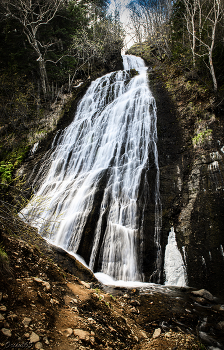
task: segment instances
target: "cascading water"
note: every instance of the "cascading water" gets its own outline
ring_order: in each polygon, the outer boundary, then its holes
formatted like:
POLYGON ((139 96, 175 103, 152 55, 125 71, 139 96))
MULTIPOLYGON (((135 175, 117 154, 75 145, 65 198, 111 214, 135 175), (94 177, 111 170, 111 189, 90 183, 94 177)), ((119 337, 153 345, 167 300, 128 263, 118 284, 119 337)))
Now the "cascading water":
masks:
POLYGON ((164 264, 164 269, 166 277, 165 285, 187 286, 187 283, 186 270, 184 262, 181 254, 179 250, 178 251, 177 243, 176 241, 174 228, 172 226, 168 239, 168 243, 166 247, 165 253, 164 264))
POLYGON ((140 191, 142 198, 148 181, 145 174, 149 166, 149 148, 153 152, 154 166, 156 170, 154 189, 155 205, 154 221, 155 225, 154 234, 155 248, 157 252, 154 264, 154 274, 159 282, 161 269, 160 232, 161 207, 159 193, 159 172, 157 148, 156 111, 155 101, 149 89, 147 81, 147 70, 142 59, 134 56, 123 56, 124 70, 110 73, 92 82, 86 94, 79 104, 73 122, 54 141, 50 150, 46 155, 36 176, 34 182, 35 195, 27 207, 22 210, 21 216, 39 229, 40 234, 48 238, 55 244, 75 253, 81 254, 93 271, 100 271, 114 278, 129 281, 145 280, 142 271, 142 258, 145 232, 143 232, 144 208, 147 202, 147 198, 139 205, 140 191), (129 72, 133 68, 138 72, 129 72))

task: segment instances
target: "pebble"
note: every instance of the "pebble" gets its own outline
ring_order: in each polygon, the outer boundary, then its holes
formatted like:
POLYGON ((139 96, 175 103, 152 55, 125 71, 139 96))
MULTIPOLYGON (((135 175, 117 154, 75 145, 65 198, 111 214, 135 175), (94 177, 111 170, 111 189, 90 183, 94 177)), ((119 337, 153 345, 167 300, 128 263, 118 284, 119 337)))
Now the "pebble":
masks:
POLYGON ((27 317, 25 317, 22 322, 25 327, 28 327, 32 319, 27 317))
POLYGON ((71 299, 70 303, 78 303, 78 300, 76 299, 71 299))
POLYGON ((156 338, 160 336, 161 334, 161 330, 162 329, 159 328, 155 329, 155 330, 153 334, 153 338, 156 338))
POLYGON ((0 316, 0 321, 3 321, 5 318, 1 313, 0 316))
POLYGON ((11 337, 12 334, 10 329, 2 328, 1 330, 4 335, 8 337, 11 337))
POLYGON ((90 289, 90 284, 83 281, 80 281, 83 286, 89 289, 90 289))
POLYGON ((132 312, 134 314, 139 314, 140 313, 138 309, 134 307, 133 306, 130 310, 130 312, 132 312))
POLYGON ((166 334, 165 332, 165 337, 168 338, 172 337, 171 336, 171 332, 167 332, 166 334))
POLYGON ((51 287, 49 282, 43 280, 37 277, 34 277, 33 280, 38 283, 40 283, 44 286, 46 290, 50 290, 51 287))
POLYGON ((30 336, 30 342, 33 343, 39 342, 40 339, 38 335, 34 332, 32 332, 30 336))
POLYGON ((43 339, 45 343, 45 344, 49 345, 50 344, 48 339, 49 338, 45 337, 43 339))
POLYGON ((7 310, 6 306, 2 305, 0 307, 0 311, 3 312, 5 312, 7 310))
POLYGON ((201 297, 196 297, 195 300, 197 303, 204 305, 207 303, 206 299, 201 297))
POLYGON ((38 349, 42 349, 43 347, 42 343, 41 342, 37 342, 35 345, 35 348, 38 349))
POLYGON ((136 306, 140 306, 140 302, 137 300, 131 300, 130 303, 131 305, 136 306))
POLYGON ((224 321, 220 321, 217 325, 217 328, 223 330, 224 330, 224 321))
POLYGON ((65 329, 63 330, 63 334, 67 337, 71 336, 73 334, 73 330, 70 328, 65 329))
MULTIPOLYGON (((90 333, 87 331, 85 331, 81 329, 74 329, 74 332, 73 330, 74 335, 79 337, 80 340, 86 340, 86 341, 90 340, 91 333, 90 333)), ((93 338, 92 336, 91 338, 93 338)))
POLYGON ((93 318, 89 318, 87 319, 90 324, 96 323, 96 322, 93 318))

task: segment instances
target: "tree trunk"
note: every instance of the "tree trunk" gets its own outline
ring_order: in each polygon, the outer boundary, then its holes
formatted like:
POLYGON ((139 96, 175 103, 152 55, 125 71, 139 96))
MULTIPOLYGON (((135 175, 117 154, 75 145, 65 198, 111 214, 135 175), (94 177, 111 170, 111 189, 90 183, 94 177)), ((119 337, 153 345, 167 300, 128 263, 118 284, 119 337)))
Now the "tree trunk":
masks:
POLYGON ((212 50, 209 50, 209 58, 210 70, 213 82, 214 92, 217 92, 218 87, 217 85, 217 81, 214 68, 213 63, 212 54, 212 50))
POLYGON ((45 99, 49 90, 47 74, 46 69, 46 65, 44 60, 41 56, 38 61, 39 61, 40 74, 41 80, 42 89, 44 94, 45 99))

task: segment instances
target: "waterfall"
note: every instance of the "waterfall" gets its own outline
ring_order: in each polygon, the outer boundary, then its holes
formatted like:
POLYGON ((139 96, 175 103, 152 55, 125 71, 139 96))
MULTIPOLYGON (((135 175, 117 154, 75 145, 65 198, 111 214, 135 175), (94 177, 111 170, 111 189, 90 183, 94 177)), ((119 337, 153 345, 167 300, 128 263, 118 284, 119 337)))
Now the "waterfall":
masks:
POLYGON ((118 280, 133 281, 141 281, 145 279, 142 270, 144 236, 148 233, 143 231, 144 211, 147 204, 147 180, 146 172, 149 168, 149 149, 153 153, 154 165, 156 171, 154 188, 155 205, 154 219, 155 225, 154 243, 156 251, 156 258, 154 262, 154 273, 159 281, 161 270, 161 251, 160 247, 161 209, 159 193, 159 171, 157 147, 156 112, 155 101, 148 86, 147 77, 147 70, 142 59, 138 57, 128 55, 123 57, 124 70, 110 73, 94 81, 79 104, 73 121, 68 127, 57 135, 37 172, 33 185, 35 195, 20 215, 30 223, 38 228, 40 234, 55 244, 82 256, 93 271, 103 272, 118 280))

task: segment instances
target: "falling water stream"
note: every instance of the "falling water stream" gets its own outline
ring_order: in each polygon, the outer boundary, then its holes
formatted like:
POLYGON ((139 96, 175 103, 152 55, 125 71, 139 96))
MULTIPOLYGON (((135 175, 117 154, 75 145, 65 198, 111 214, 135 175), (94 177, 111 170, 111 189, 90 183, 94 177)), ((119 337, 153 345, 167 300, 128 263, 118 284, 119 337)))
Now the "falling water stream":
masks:
POLYGON ((144 175, 149 166, 149 148, 153 152, 154 164, 156 171, 154 188, 155 194, 155 220, 154 239, 157 255, 154 265, 155 272, 159 277, 161 270, 160 232, 161 209, 159 191, 159 172, 157 148, 156 111, 155 101, 148 86, 147 77, 147 70, 142 59, 136 56, 123 56, 124 70, 110 73, 93 82, 80 102, 72 123, 56 137, 49 151, 45 157, 33 183, 35 195, 26 208, 20 214, 39 229, 40 234, 49 239, 53 243, 69 251, 82 255, 82 246, 88 246, 83 257, 92 270, 104 273, 117 280, 132 281, 140 281, 144 280, 141 263, 143 240, 143 233, 142 224, 144 217, 144 203, 140 205, 138 200, 141 186, 147 180, 144 175), (94 214, 90 230, 87 223, 94 214))

